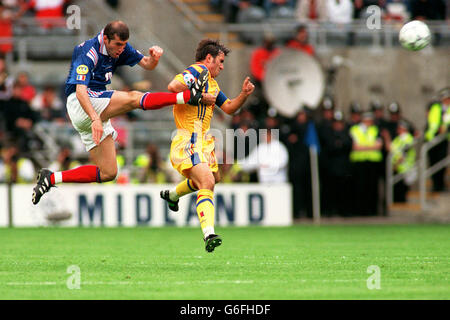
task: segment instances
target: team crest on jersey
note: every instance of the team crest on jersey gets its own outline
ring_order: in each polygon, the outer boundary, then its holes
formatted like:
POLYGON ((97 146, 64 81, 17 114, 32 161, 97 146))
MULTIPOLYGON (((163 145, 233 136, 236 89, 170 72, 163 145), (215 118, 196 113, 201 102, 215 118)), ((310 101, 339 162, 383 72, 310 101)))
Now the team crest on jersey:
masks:
POLYGON ((87 66, 85 65, 79 65, 76 70, 77 74, 80 75, 85 75, 87 74, 89 70, 87 66))
POLYGON ((186 85, 190 88, 191 88, 195 81, 195 79, 193 75, 189 73, 185 73, 187 74, 184 74, 183 78, 186 85))
POLYGON ((76 80, 79 81, 85 81, 86 80, 86 76, 84 75, 77 75, 77 76, 76 80))

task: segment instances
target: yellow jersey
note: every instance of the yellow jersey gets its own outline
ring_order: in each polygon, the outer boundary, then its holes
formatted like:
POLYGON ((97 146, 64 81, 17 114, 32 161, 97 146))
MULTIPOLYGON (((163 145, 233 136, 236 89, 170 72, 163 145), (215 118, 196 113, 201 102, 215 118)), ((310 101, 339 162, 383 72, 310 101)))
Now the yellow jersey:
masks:
MULTIPOLYGON (((210 124, 215 105, 206 105, 202 103, 199 106, 195 106, 184 104, 176 104, 173 109, 174 120, 177 128, 178 129, 186 130, 189 134, 195 132, 203 136, 210 128, 210 124)), ((188 67, 181 73, 175 76, 175 79, 184 84, 189 86, 189 82, 194 80, 197 81, 198 77, 202 70, 207 68, 203 63, 195 63, 188 67)), ((226 103, 230 101, 220 89, 216 80, 209 75, 209 78, 203 92, 211 94, 216 96, 216 106, 221 107, 226 103)))

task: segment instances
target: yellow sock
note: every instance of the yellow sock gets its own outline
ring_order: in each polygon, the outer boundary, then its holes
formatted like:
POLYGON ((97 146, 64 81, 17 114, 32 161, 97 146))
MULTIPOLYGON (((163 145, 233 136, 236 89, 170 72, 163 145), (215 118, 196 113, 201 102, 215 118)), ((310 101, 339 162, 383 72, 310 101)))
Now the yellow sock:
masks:
POLYGON ((198 193, 196 205, 197 205, 197 212, 201 227, 205 238, 211 234, 214 234, 214 204, 213 200, 214 192, 210 190, 206 189, 199 189, 198 193))
POLYGON ((181 197, 187 194, 198 191, 194 187, 192 181, 188 179, 185 179, 185 180, 179 183, 174 189, 169 191, 169 196, 172 201, 176 201, 181 197))

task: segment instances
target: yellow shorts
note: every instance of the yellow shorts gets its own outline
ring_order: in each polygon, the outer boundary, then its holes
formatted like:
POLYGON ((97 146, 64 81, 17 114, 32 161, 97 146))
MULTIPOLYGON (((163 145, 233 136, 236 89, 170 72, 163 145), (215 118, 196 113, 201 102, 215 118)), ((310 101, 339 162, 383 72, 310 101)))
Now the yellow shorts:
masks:
POLYGON ((170 153, 170 158, 172 165, 181 175, 186 176, 185 171, 200 163, 208 163, 209 166, 212 172, 217 172, 218 168, 217 159, 214 152, 215 145, 214 142, 214 137, 210 135, 205 135, 201 142, 197 137, 197 133, 192 133, 191 135, 185 134, 177 134, 172 141, 170 153))

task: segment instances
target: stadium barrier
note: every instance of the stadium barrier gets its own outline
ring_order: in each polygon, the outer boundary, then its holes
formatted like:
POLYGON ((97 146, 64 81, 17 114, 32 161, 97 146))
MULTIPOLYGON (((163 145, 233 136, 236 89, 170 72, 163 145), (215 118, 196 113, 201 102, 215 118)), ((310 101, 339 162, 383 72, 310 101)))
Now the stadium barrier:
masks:
POLYGON ((450 165, 450 154, 447 154, 447 156, 430 167, 428 163, 428 154, 431 149, 438 144, 448 139, 448 133, 441 133, 432 140, 425 143, 421 146, 420 153, 420 169, 419 180, 420 202, 422 210, 430 209, 427 203, 426 194, 427 189, 426 184, 427 179, 440 170, 450 165))
MULTIPOLYGON (((0 227, 10 226, 21 227, 27 227, 46 226, 56 224, 62 226, 75 227, 79 226, 118 227, 150 226, 154 227, 171 226, 199 226, 196 210, 196 193, 180 199, 180 210, 176 212, 171 212, 159 194, 160 190, 173 187, 173 185, 158 185, 150 184, 132 185, 104 185, 94 184, 90 185, 72 184, 65 185, 60 188, 52 188, 50 192, 43 197, 38 205, 34 206, 31 202, 31 191, 34 185, 26 184, 11 185, 11 202, 8 201, 8 185, 0 185, 0 227), (8 216, 11 209, 11 222, 8 216)), ((287 184, 231 184, 229 185, 218 185, 215 190, 215 220, 217 226, 247 226, 251 225, 268 226, 287 226, 292 224, 292 203, 291 186, 287 184)))

